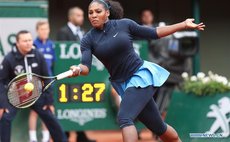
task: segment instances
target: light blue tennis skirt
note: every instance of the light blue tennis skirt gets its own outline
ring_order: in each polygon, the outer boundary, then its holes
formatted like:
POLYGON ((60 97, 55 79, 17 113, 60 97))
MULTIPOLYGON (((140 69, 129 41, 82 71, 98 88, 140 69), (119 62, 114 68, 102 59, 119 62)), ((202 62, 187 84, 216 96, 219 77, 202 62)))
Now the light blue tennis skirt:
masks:
POLYGON ((167 70, 160 66, 154 63, 146 61, 145 60, 143 64, 133 75, 133 76, 124 82, 111 82, 112 85, 117 92, 121 97, 123 97, 125 90, 130 87, 137 87, 144 88, 148 86, 153 85, 154 87, 158 87, 162 86, 169 76, 170 73, 167 70))

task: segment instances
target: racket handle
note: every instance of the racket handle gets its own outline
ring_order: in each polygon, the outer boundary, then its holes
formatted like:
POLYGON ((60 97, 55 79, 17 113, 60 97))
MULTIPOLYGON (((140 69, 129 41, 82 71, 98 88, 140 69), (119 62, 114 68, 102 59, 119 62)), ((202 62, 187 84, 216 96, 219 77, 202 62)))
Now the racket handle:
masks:
POLYGON ((56 78, 58 80, 60 80, 68 77, 73 75, 73 71, 72 70, 68 70, 70 71, 67 71, 57 75, 56 78))

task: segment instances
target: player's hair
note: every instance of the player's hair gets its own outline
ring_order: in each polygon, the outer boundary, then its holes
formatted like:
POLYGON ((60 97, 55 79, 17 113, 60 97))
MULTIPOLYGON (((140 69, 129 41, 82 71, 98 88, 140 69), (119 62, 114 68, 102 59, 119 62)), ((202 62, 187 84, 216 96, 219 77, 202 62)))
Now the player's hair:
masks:
POLYGON ((120 3, 118 1, 108 0, 94 0, 89 4, 92 4, 94 2, 100 3, 100 4, 104 5, 104 7, 105 9, 110 11, 110 14, 109 19, 119 19, 123 18, 124 14, 124 10, 120 3))
POLYGON ((47 24, 49 25, 49 22, 46 20, 41 20, 37 22, 36 25, 36 30, 38 30, 40 26, 47 24))
POLYGON ((16 41, 19 41, 20 35, 25 34, 31 33, 30 32, 26 30, 22 30, 20 31, 16 34, 16 41))

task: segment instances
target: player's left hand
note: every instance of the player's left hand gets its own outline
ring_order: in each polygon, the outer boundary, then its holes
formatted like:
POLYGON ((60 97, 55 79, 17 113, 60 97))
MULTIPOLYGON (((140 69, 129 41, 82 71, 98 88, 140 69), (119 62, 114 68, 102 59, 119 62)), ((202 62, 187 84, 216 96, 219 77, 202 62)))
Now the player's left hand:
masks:
POLYGON ((194 23, 195 19, 191 18, 190 18, 188 19, 187 19, 184 21, 185 25, 186 30, 187 29, 191 29, 202 30, 203 31, 205 27, 204 23, 200 23, 198 24, 194 23))
POLYGON ((48 110, 49 109, 54 115, 55 113, 55 107, 52 105, 45 105, 43 108, 43 110, 48 110))

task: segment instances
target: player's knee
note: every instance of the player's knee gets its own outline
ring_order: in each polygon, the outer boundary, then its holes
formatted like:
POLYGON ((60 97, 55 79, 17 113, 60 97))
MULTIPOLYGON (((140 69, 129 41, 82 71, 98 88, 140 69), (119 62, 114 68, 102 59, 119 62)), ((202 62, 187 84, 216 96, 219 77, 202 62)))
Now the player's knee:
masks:
POLYGON ((117 121, 118 123, 120 128, 122 129, 123 128, 129 126, 134 125, 133 119, 129 118, 130 117, 125 117, 125 116, 119 113, 118 112, 117 121))
POLYGON ((120 128, 123 128, 129 126, 134 125, 133 120, 128 118, 118 118, 118 120, 117 120, 120 128))

